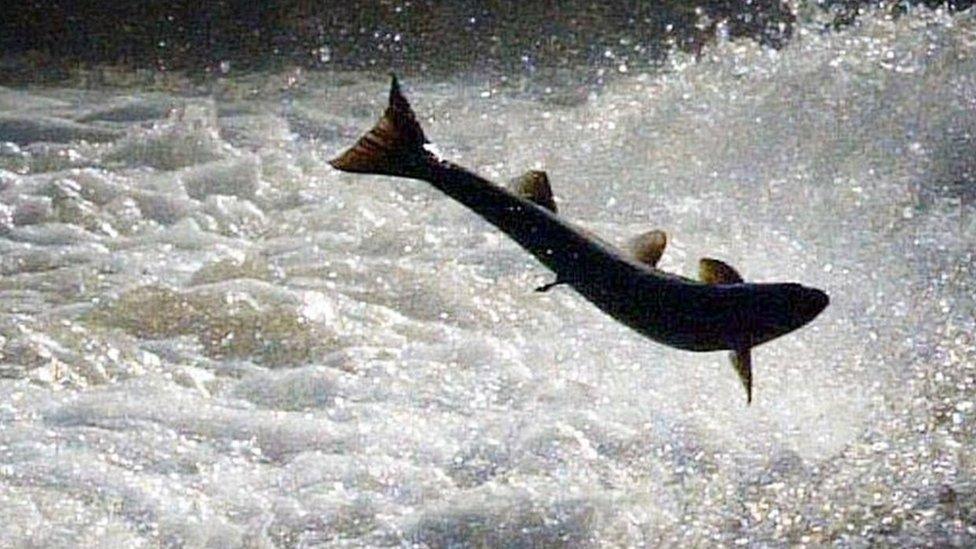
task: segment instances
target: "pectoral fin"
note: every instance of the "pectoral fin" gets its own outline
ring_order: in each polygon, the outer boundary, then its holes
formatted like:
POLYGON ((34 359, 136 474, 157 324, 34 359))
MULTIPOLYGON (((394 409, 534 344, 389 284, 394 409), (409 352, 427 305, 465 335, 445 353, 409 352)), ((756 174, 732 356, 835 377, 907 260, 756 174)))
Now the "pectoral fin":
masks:
POLYGON ((550 283, 545 284, 536 288, 535 291, 538 292, 546 292, 555 287, 562 284, 565 284, 565 281, 558 279, 550 283))
POLYGON ((728 284, 743 283, 743 278, 734 268, 723 262, 712 258, 701 258, 699 264, 699 279, 706 284, 728 284))
POLYGON ((628 246, 634 258, 638 261, 652 267, 655 267, 663 254, 667 244, 667 236, 665 232, 660 230, 653 230, 641 234, 631 240, 628 246))
POLYGON ((524 174, 510 181, 509 188, 513 193, 557 214, 557 208, 549 181, 546 172, 537 170, 530 170, 524 174))
MULTIPOLYGON (((723 262, 712 258, 701 258, 699 264, 699 279, 706 284, 734 284, 743 282, 743 278, 734 268, 723 262)), ((751 404, 752 396, 752 373, 751 350, 747 347, 729 353, 730 361, 747 393, 747 404, 751 404)))
POLYGON ((747 394, 747 404, 751 404, 752 396, 752 379, 751 356, 751 350, 747 348, 746 349, 730 352, 729 357, 733 367, 738 375, 747 394))

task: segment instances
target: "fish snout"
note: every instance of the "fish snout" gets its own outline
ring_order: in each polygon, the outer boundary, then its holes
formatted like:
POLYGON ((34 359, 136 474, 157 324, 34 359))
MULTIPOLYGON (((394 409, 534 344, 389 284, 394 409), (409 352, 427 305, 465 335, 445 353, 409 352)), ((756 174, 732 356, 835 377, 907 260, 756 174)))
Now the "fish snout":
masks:
POLYGON ((808 323, 821 313, 829 305, 829 297, 826 293, 819 289, 806 287, 801 285, 797 285, 794 295, 792 312, 797 321, 798 326, 808 323))

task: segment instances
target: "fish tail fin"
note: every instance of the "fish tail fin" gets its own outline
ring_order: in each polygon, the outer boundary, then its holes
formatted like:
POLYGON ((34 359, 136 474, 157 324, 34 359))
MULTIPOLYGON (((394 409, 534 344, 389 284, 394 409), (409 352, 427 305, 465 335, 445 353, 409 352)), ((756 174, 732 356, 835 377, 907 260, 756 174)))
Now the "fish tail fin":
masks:
POLYGON ((418 177, 433 157, 424 147, 428 142, 408 102, 401 92, 397 78, 393 74, 389 98, 389 103, 381 119, 350 148, 328 162, 331 166, 339 170, 350 172, 407 177, 418 177))

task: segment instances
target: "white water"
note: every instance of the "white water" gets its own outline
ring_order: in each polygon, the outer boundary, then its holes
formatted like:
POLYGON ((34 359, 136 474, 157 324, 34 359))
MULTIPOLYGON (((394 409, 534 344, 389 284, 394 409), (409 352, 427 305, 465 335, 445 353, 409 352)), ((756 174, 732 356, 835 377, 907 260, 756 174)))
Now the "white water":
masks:
POLYGON ((796 281, 827 290, 833 303, 812 325, 755 350, 756 397, 750 408, 724 354, 686 354, 651 343, 606 317, 569 290, 531 291, 551 276, 524 252, 474 215, 418 182, 339 174, 324 163, 372 124, 384 106, 387 80, 362 74, 259 75, 224 81, 208 93, 145 89, 0 89, 0 142, 0 190, 0 543, 4 546, 197 546, 450 545, 576 546, 828 543, 972 543, 976 539, 974 277, 976 146, 976 20, 921 13, 894 23, 867 16, 862 27, 832 34, 807 33, 781 53, 728 43, 698 64, 672 67, 664 76, 624 75, 573 107, 521 92, 494 79, 470 77, 448 84, 409 79, 404 85, 428 133, 447 157, 500 181, 534 167, 548 170, 563 214, 617 243, 650 227, 666 229, 672 241, 661 263, 665 269, 692 275, 701 255, 725 258, 751 280, 796 281))

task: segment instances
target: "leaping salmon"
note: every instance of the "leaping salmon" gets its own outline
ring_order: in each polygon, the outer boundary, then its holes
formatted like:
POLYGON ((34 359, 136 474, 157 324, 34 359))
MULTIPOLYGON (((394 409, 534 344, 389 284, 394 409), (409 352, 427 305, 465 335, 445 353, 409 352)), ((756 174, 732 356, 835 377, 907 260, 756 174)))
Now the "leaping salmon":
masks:
POLYGON ((508 190, 434 154, 394 75, 387 108, 376 125, 347 150, 329 162, 334 168, 349 172, 395 176, 425 181, 500 229, 557 275, 555 281, 536 289, 542 292, 564 283, 613 318, 650 339, 675 348, 699 352, 732 350, 732 362, 752 403, 751 348, 788 333, 810 322, 830 303, 825 292, 795 283, 746 283, 733 268, 717 260, 705 258, 700 263, 700 281, 665 272, 655 267, 668 240, 661 230, 643 234, 633 242, 633 257, 568 222, 558 213, 545 172, 530 172, 515 180, 508 190))

